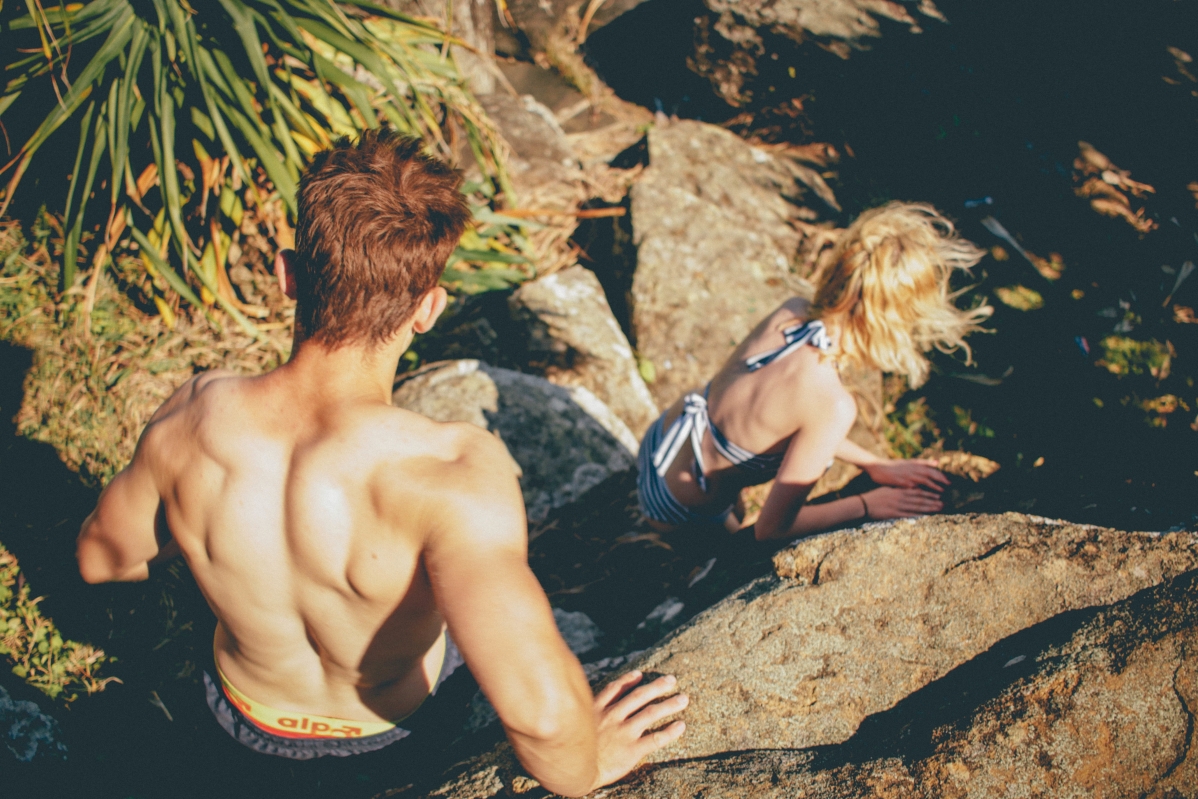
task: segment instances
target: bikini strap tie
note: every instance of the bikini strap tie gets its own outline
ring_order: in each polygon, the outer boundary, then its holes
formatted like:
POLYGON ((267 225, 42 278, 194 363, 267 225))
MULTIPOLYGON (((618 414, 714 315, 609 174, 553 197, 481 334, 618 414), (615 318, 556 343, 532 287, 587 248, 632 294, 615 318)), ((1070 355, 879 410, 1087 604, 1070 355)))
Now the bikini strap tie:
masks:
POLYGON ((704 396, 691 392, 684 397, 684 405, 680 416, 666 433, 652 460, 653 465, 659 476, 663 478, 685 442, 689 437, 694 455, 697 477, 700 489, 706 492, 707 488, 702 453, 702 439, 708 427, 707 401, 704 396))
POLYGON ((745 364, 749 372, 755 371, 787 355, 805 345, 809 344, 824 352, 831 350, 832 342, 822 321, 812 320, 786 328, 782 332, 785 343, 780 347, 746 359, 745 364))

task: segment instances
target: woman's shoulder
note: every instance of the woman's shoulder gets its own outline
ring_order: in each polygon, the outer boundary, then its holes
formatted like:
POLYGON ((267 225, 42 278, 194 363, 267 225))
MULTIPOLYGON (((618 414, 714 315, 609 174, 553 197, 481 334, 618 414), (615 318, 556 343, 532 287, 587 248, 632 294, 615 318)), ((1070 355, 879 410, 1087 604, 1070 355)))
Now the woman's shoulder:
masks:
POLYGON ((807 346, 800 348, 785 359, 774 364, 777 368, 778 388, 791 394, 801 396, 806 404, 810 402, 843 407, 852 406, 855 412, 855 401, 852 394, 842 383, 836 361, 816 348, 807 346))

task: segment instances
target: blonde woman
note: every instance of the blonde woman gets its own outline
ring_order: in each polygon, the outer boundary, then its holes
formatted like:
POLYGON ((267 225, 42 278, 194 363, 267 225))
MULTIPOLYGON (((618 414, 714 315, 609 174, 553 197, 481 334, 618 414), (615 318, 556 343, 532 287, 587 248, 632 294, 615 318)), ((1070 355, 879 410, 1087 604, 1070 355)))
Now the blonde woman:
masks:
POLYGON ((928 204, 894 202, 865 212, 847 229, 821 277, 814 301, 791 298, 757 325, 706 387, 686 394, 667 410, 648 431, 640 448, 638 489, 642 511, 659 530, 694 522, 723 523, 733 530, 740 524, 731 510, 740 489, 776 478, 755 526, 756 540, 785 539, 848 523, 936 513, 943 507, 940 495, 949 479, 931 461, 882 459, 846 439, 858 411, 851 393, 841 384, 839 368, 850 361, 905 376, 913 387, 925 382, 929 368, 927 351, 969 349, 964 340, 993 311, 988 305, 961 311, 949 286, 953 270, 972 268, 984 252, 957 235, 952 224, 928 204), (835 457, 861 467, 879 487, 865 493, 815 505, 805 504, 807 494, 835 457))

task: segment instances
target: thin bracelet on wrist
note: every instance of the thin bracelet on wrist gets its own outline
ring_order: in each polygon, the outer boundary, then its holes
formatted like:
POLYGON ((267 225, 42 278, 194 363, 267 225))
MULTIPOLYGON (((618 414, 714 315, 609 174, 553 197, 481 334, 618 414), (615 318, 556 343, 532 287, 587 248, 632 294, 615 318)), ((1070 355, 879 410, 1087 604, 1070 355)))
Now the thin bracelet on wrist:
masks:
POLYGON ((864 497, 864 495, 859 494, 858 496, 862 503, 863 507, 863 518, 868 520, 870 516, 870 512, 868 506, 864 497))

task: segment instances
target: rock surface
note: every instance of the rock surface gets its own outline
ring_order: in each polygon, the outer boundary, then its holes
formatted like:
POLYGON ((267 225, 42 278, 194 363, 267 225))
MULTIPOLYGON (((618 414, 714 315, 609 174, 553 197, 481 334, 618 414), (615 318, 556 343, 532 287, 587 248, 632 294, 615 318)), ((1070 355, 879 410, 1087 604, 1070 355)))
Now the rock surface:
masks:
POLYGON ((525 284, 513 294, 509 301, 513 315, 527 326, 529 333, 528 351, 532 360, 544 364, 545 375, 550 382, 564 386, 583 386, 605 403, 638 438, 656 418, 658 410, 638 370, 630 344, 612 313, 598 279, 586 268, 577 265, 525 284))
POLYGON ((586 388, 557 386, 542 378, 486 365, 472 359, 435 363, 397 378, 392 404, 444 422, 466 422, 497 433, 522 470, 521 485, 530 522, 542 521, 549 511, 574 500, 611 475, 634 467, 637 442, 622 421, 586 388))
POLYGON ((986 517, 929 517, 812 537, 774 557, 777 576, 753 585, 710 610, 642 663, 644 669, 676 674, 683 689, 696 696, 686 714, 691 732, 666 758, 705 756, 739 748, 801 748, 847 741, 866 716, 878 713, 1013 634, 1068 610, 1112 603, 1198 565, 1198 545, 1189 533, 1155 536, 1058 523, 1015 514, 986 517))
POLYGON ((667 763, 641 770, 630 780, 606 791, 604 796, 646 799, 701 795, 709 799, 753 799, 803 797, 834 799, 1030 796, 1073 797, 1152 797, 1174 799, 1198 796, 1198 754, 1193 745, 1194 712, 1198 707, 1198 580, 1193 572, 1170 584, 1145 591, 1100 612, 1085 613, 1085 620, 1063 644, 1052 644, 1013 664, 998 657, 955 672, 929 701, 938 701, 949 711, 930 721, 913 708, 900 707, 883 719, 875 741, 816 750, 758 750, 696 761, 667 763), (1012 684, 971 712, 962 713, 950 693, 974 698, 1013 679, 1012 684))
POLYGON ((580 168, 563 130, 551 111, 528 93, 517 97, 502 92, 479 97, 480 102, 512 149, 507 165, 509 175, 521 201, 527 201, 526 195, 534 194, 539 207, 559 208, 573 206, 578 202, 576 182, 580 177, 580 168))
POLYGON ((632 286, 632 324, 639 352, 653 363, 657 376, 650 389, 658 406, 667 407, 687 390, 705 383, 759 320, 791 296, 813 291, 792 272, 792 260, 802 236, 789 222, 800 215, 802 208, 785 198, 804 195, 804 191, 783 160, 721 128, 692 120, 655 126, 648 134, 649 165, 631 191, 631 209, 638 264, 632 286))
MULTIPOLYGON (((1191 708, 1198 708, 1193 650, 1198 609, 1192 574, 1165 585, 1198 567, 1198 541, 1192 533, 1128 533, 1013 514, 927 518, 830 533, 809 539, 775 556, 776 575, 760 578, 698 616, 635 664, 645 672, 674 673, 691 699, 685 736, 629 782, 607 790, 605 796, 993 796, 1013 782, 1027 786, 1018 795, 1033 795, 1108 783, 1121 786, 1105 795, 1138 795, 1167 778, 1191 786, 1191 708)), ((504 744, 457 770, 431 796, 490 797, 529 784, 504 744)))

